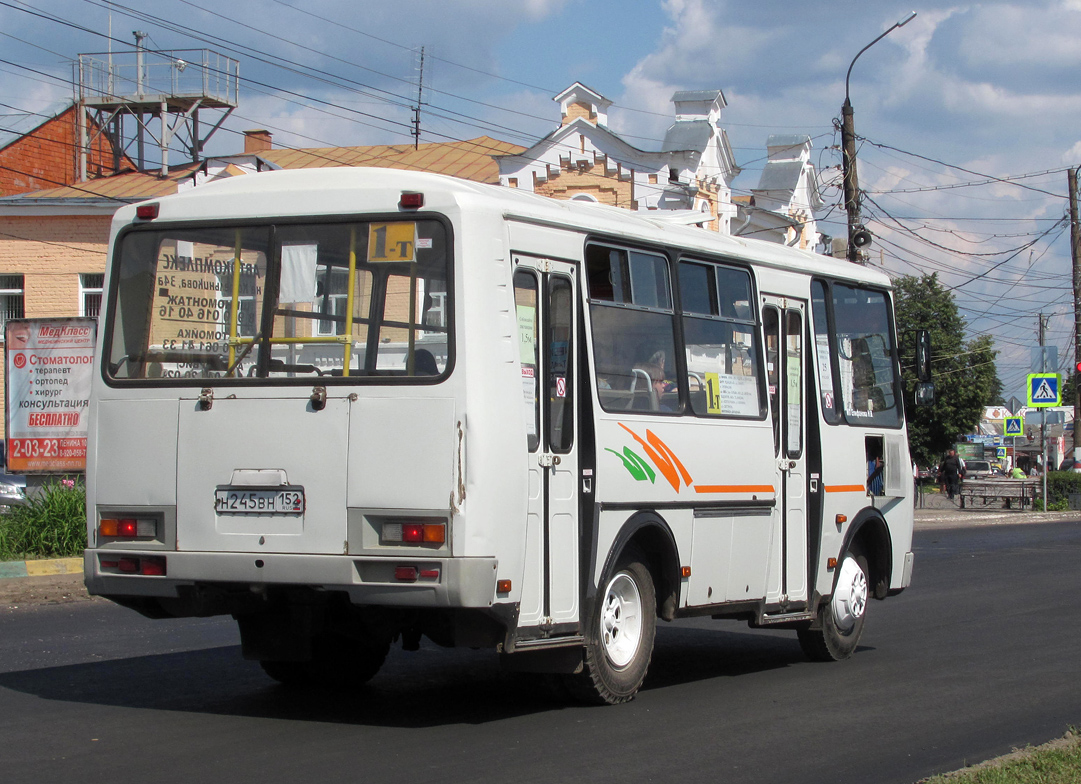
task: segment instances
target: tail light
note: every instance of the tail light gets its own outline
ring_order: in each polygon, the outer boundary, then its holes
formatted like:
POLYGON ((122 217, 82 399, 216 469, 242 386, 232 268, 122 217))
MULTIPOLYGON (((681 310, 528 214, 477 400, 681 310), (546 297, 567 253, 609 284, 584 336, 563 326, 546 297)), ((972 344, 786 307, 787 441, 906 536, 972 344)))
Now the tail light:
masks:
POLYGON ((400 543, 414 545, 434 544, 440 545, 446 542, 446 522, 439 522, 402 521, 404 522, 384 522, 381 531, 381 540, 385 543, 400 543))
POLYGON ((99 521, 98 532, 101 537, 116 539, 153 539, 158 537, 158 524, 155 518, 103 518, 99 521))
POLYGON ((124 556, 117 558, 104 558, 99 561, 100 566, 103 570, 116 571, 125 574, 138 574, 146 576, 167 576, 167 559, 162 556, 124 556))

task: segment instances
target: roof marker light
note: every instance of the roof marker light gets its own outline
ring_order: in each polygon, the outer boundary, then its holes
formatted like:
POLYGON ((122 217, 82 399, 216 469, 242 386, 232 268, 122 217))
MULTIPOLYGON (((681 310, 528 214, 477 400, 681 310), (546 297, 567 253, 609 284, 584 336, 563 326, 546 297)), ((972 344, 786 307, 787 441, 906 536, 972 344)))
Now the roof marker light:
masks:
POLYGON ((136 207, 136 218, 144 220, 152 220, 158 218, 160 206, 158 202, 153 202, 154 203, 141 204, 136 207))
POLYGON ((404 209, 418 209, 424 206, 424 194, 420 192, 402 192, 399 203, 399 208, 404 209))

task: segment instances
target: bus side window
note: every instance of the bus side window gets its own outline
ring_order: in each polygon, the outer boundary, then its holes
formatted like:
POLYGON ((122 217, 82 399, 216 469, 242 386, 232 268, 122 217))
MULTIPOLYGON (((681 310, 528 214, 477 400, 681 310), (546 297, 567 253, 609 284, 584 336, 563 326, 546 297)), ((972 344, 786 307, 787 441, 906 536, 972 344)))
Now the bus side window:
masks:
POLYGON ((679 384, 673 380, 675 351, 674 316, 666 257, 629 249, 589 244, 586 249, 586 277, 588 281, 597 391, 602 408, 607 411, 678 411, 680 406, 679 384))

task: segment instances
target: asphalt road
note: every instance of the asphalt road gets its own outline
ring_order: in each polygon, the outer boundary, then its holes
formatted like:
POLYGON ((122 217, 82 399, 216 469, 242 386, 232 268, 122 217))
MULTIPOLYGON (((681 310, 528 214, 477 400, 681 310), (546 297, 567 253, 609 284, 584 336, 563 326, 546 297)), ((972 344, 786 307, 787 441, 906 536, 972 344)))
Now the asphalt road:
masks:
POLYGON ((635 701, 620 707, 588 708, 562 702, 535 679, 501 672, 492 653, 424 648, 415 654, 394 650, 384 670, 359 694, 289 691, 266 679, 257 664, 241 660, 234 623, 225 619, 149 621, 111 604, 96 602, 38 607, 0 614, 0 780, 7 782, 260 782, 600 782, 868 782, 905 784, 1055 737, 1081 722, 1081 690, 1077 653, 1081 646, 1081 523, 1061 523, 918 531, 915 585, 899 597, 872 604, 862 647, 851 660, 830 665, 805 662, 793 633, 756 631, 734 622, 698 621, 661 625, 648 684, 635 701))

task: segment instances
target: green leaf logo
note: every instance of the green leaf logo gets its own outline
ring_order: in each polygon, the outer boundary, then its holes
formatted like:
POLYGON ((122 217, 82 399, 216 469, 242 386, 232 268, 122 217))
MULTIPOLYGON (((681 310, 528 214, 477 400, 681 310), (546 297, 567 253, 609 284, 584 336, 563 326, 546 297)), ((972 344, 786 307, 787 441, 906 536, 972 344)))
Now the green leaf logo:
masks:
POLYGON ((626 445, 621 453, 609 448, 605 450, 611 452, 621 459, 625 467, 635 480, 640 481, 648 479, 651 483, 655 483, 656 475, 652 468, 638 455, 626 445))

